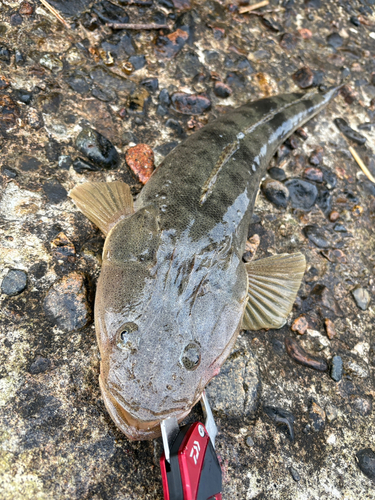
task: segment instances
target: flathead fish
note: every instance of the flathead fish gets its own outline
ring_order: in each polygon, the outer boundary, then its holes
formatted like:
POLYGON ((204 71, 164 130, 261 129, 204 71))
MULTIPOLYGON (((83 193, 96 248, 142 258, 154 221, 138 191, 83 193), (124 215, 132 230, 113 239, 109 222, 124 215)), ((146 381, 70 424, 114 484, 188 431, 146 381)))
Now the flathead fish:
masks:
POLYGON ((97 338, 101 355, 100 386, 105 405, 116 425, 131 439, 150 439, 160 435, 160 421, 174 415, 180 422, 200 398, 205 387, 218 372, 231 350, 241 329, 281 328, 291 310, 305 269, 305 257, 299 253, 278 255, 245 264, 242 259, 257 192, 267 166, 278 146, 326 105, 335 93, 334 88, 324 93, 317 92, 284 94, 248 103, 220 117, 191 136, 171 152, 155 171, 134 204, 129 187, 121 182, 99 183, 85 183, 74 188, 69 195, 86 216, 100 228, 106 237, 103 253, 103 265, 97 288, 95 307, 95 319, 97 338))

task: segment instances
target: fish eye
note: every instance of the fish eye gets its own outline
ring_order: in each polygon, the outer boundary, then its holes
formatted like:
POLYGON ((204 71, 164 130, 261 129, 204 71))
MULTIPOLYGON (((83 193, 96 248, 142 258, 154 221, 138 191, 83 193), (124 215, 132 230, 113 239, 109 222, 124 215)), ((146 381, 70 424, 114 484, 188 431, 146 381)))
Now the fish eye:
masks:
POLYGON ((181 356, 181 361, 183 365, 187 370, 192 371, 196 369, 199 365, 201 360, 201 350, 199 344, 194 342, 189 342, 184 349, 181 356))
POLYGON ((116 340, 117 346, 123 349, 128 349, 132 350, 136 344, 137 340, 134 335, 138 331, 138 327, 136 323, 132 322, 127 322, 119 328, 116 334, 116 340))

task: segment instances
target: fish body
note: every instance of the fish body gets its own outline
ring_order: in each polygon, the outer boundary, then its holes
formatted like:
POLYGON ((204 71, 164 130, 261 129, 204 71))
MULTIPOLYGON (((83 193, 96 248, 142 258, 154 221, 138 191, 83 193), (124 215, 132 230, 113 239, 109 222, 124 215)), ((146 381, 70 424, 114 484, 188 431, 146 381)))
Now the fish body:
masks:
POLYGON ((101 227, 107 235, 103 252, 103 265, 97 288, 95 311, 97 338, 101 355, 100 386, 106 406, 117 426, 131 439, 149 439, 160 435, 160 421, 168 417, 184 418, 199 399, 206 385, 217 374, 233 346, 241 328, 255 329, 282 326, 291 308, 303 274, 305 263, 302 254, 275 256, 246 266, 242 259, 257 192, 267 166, 278 146, 297 129, 322 109, 335 93, 333 89, 324 94, 318 93, 280 95, 245 104, 212 122, 191 136, 171 152, 153 174, 132 208, 129 200, 120 207, 126 193, 113 183, 113 187, 83 184, 72 191, 71 196, 84 213, 101 227))

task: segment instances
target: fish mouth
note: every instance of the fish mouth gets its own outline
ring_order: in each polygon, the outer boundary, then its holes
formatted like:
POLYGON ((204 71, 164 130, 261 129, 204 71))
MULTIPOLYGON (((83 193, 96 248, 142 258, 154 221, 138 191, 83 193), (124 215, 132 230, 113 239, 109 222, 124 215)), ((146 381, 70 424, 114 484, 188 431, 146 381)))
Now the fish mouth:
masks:
POLYGON ((171 416, 175 416, 180 423, 190 412, 192 407, 180 413, 173 412, 155 420, 145 421, 139 420, 133 417, 124 407, 119 400, 107 388, 100 374, 99 378, 99 382, 102 396, 107 410, 117 427, 131 440, 148 440, 160 437, 161 435, 161 431, 160 424, 162 420, 171 416))

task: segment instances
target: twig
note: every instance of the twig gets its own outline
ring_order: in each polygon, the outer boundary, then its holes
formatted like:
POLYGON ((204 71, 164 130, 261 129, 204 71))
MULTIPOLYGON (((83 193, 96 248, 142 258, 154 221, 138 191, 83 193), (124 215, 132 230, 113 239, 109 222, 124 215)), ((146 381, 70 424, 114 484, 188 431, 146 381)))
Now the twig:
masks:
POLYGON ((239 9, 239 13, 242 14, 249 12, 268 5, 269 4, 269 0, 263 0, 255 4, 247 6, 245 6, 239 9))
POLYGON ((167 29, 170 27, 169 26, 165 24, 139 24, 113 23, 106 23, 106 26, 110 27, 114 29, 123 29, 144 30, 150 30, 167 29))
POLYGON ((66 28, 71 29, 71 27, 69 23, 60 15, 58 11, 51 6, 46 0, 40 0, 41 3, 58 19, 66 28))
POLYGON ((375 183, 375 179, 362 160, 356 151, 352 146, 349 146, 349 150, 355 160, 364 173, 368 178, 368 179, 374 183, 375 183))

